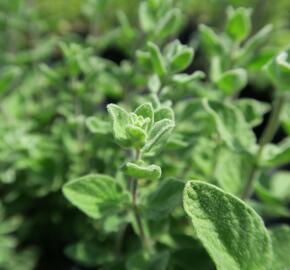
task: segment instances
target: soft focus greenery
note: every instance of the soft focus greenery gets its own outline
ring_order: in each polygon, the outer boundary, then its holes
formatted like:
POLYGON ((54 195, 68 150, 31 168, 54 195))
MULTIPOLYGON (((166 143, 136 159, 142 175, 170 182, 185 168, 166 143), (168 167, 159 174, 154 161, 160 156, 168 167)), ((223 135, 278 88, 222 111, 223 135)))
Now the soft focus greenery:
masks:
POLYGON ((137 270, 149 269, 254 270, 284 270, 290 268, 289 256, 290 150, 290 60, 289 1, 231 0, 178 0, 119 1, 79 0, 16 0, 0 2, 0 270, 89 269, 120 269, 137 270))

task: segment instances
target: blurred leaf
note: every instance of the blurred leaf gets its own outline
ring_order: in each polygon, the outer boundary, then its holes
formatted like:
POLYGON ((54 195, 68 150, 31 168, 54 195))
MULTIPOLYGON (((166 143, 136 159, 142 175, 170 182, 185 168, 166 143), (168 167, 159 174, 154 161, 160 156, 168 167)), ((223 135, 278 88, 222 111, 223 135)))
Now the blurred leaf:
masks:
POLYGON ((72 181, 65 184, 63 188, 63 192, 65 196, 71 203, 82 211, 90 217, 96 219, 102 218, 102 216, 107 215, 111 215, 123 209, 128 202, 129 199, 127 193, 123 193, 120 187, 114 179, 106 175, 96 174, 94 175, 87 175, 72 181))

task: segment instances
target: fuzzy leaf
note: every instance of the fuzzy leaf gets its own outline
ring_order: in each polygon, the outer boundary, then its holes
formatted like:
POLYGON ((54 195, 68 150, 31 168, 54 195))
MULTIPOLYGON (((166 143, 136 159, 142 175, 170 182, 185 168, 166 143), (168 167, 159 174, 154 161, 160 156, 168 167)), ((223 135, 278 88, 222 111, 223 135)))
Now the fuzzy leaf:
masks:
POLYGON ((179 9, 175 8, 167 12, 163 18, 158 22, 156 30, 156 38, 162 40, 173 34, 177 29, 179 25, 181 17, 181 13, 179 9))
POLYGON ((154 121, 154 111, 151 103, 145 103, 136 108, 135 113, 136 115, 141 116, 144 118, 149 118, 150 120, 149 128, 151 127, 154 121))
POLYGON ((245 154, 241 153, 237 153, 228 149, 224 148, 218 152, 217 161, 215 168, 215 176, 218 182, 219 186, 223 188, 226 191, 236 195, 240 194, 245 184, 246 179, 248 178, 248 174, 250 169, 252 165, 250 157, 245 154))
POLYGON ((179 72, 185 69, 189 66, 192 61, 194 55, 194 51, 193 48, 190 48, 186 46, 182 46, 182 48, 180 48, 179 52, 174 55, 170 62, 170 68, 172 72, 179 72))
POLYGON ((269 111, 271 106, 267 103, 263 102, 253 99, 243 98, 244 99, 240 99, 236 102, 238 102, 237 106, 242 112, 246 121, 250 124, 251 127, 254 127, 262 123, 263 119, 263 115, 269 111))
POLYGON ((174 127, 174 121, 168 119, 164 119, 157 122, 155 122, 153 126, 148 135, 148 138, 146 143, 142 149, 142 152, 146 153, 154 149, 160 148, 161 144, 166 142, 170 135, 170 134, 174 127))
POLYGON ((283 140, 283 141, 276 145, 268 145, 268 147, 266 149, 266 154, 265 152, 266 157, 264 161, 263 160, 264 165, 268 166, 269 167, 275 167, 284 165, 290 162, 290 138, 287 138, 283 140))
POLYGON ((148 44, 150 55, 151 53, 151 59, 154 71, 158 76, 163 77, 166 73, 166 66, 165 61, 157 45, 151 42, 148 43, 148 44))
POLYGON ((206 51, 211 55, 220 55, 224 51, 222 43, 218 35, 209 27, 205 25, 200 25, 199 28, 200 33, 201 37, 201 41, 206 51))
POLYGON ((131 123, 129 115, 124 109, 119 106, 115 104, 109 104, 107 107, 109 113, 112 119, 113 125, 113 131, 116 142, 122 146, 126 147, 130 145, 130 140, 128 137, 126 130, 126 126, 131 123))
POLYGON ((272 194, 277 198, 286 203, 290 202, 290 173, 287 171, 279 171, 274 174, 273 175, 269 183, 269 188, 272 194))
POLYGON ((147 136, 145 132, 142 128, 130 124, 128 125, 127 125, 125 129, 127 134, 128 138, 130 138, 132 146, 139 148, 143 146, 146 140, 147 136))
POLYGON ((152 31, 154 28, 155 23, 152 12, 151 11, 149 7, 147 2, 144 1, 140 3, 139 8, 139 20, 141 27, 143 31, 148 32, 152 31))
POLYGON ((116 182, 114 179, 109 176, 105 175, 97 174, 92 174, 77 179, 72 181, 65 184, 63 188, 63 192, 66 198, 75 206, 91 218, 98 219, 105 215, 110 215, 118 211, 124 207, 129 201, 127 193, 123 193, 120 186, 116 182))
POLYGON ((190 74, 181 73, 183 74, 176 74, 172 76, 172 80, 176 83, 182 84, 186 84, 190 82, 202 79, 205 77, 205 73, 204 73, 201 71, 197 71, 193 73, 189 75, 190 74))
POLYGON ((226 26, 226 31, 234 40, 239 42, 245 39, 249 34, 251 30, 251 20, 250 16, 251 14, 251 10, 246 8, 241 7, 236 9, 230 8, 228 10, 228 18, 226 26))
POLYGON ((86 124, 89 129, 92 133, 101 134, 108 134, 112 131, 111 130, 110 126, 108 122, 93 116, 86 118, 86 124))
POLYGON ((247 41, 237 57, 237 63, 239 63, 239 65, 245 65, 251 61, 256 55, 257 54, 257 50, 265 43, 270 36, 271 33, 273 29, 272 25, 266 25, 266 26, 262 28, 262 29, 249 39, 247 41))
POLYGON ((174 121, 174 114, 173 110, 169 107, 162 106, 164 107, 159 107, 159 108, 155 110, 155 121, 157 122, 164 119, 168 119, 174 121))
POLYGON ((267 269, 272 270, 285 270, 290 269, 290 258, 289 254, 290 248, 290 227, 285 225, 281 225, 270 229, 270 235, 272 240, 273 250, 273 261, 272 265, 267 269))
POLYGON ((219 136, 231 149, 240 151, 242 150, 250 152, 255 144, 256 139, 254 134, 247 122, 245 120, 241 112, 235 107, 229 104, 224 104, 220 102, 214 101, 210 101, 204 100, 203 102, 205 110, 211 115, 214 121, 217 133, 219 134, 219 136))
POLYGON ((236 197, 223 191, 217 187, 204 182, 196 181, 189 181, 186 185, 184 192, 184 204, 185 210, 191 219, 196 234, 214 261, 218 270, 249 270, 266 269, 271 262, 272 255, 270 238, 265 227, 262 220, 254 210, 236 197))
POLYGON ((237 68, 239 69, 235 69, 227 71, 221 74, 221 75, 216 82, 217 86, 226 94, 228 95, 232 95, 241 90, 246 86, 247 82, 247 74, 245 70, 243 69, 237 68))
POLYGON ((278 90, 283 91, 290 91, 290 86, 289 88, 290 82, 290 64, 288 52, 281 52, 265 66, 265 69, 269 77, 277 88, 278 90))
POLYGON ((161 176, 161 169, 159 166, 152 164, 154 165, 142 165, 134 163, 128 162, 126 165, 126 172, 128 175, 138 179, 158 180, 161 176))
POLYGON ((146 70, 150 70, 152 68, 151 57, 150 53, 148 52, 144 52, 140 50, 137 50, 136 55, 138 62, 141 67, 146 70))

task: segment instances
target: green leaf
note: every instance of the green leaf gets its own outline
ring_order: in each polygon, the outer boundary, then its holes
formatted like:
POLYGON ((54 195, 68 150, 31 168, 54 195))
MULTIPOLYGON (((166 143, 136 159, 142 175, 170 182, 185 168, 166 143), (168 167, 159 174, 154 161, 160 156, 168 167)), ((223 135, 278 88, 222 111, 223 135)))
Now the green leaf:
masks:
POLYGON ((3 70, 0 70, 0 93, 1 93, 8 89, 12 83, 16 78, 18 78, 21 73, 21 70, 17 67, 12 67, 14 66, 10 67, 9 67, 3 70))
POLYGON ((283 91, 290 91, 290 86, 289 88, 290 82, 290 64, 288 52, 284 51, 279 54, 275 57, 265 66, 265 70, 270 79, 277 88, 278 90, 283 91))
POLYGON ((162 106, 155 110, 155 122, 157 122, 164 119, 168 119, 174 121, 174 112, 170 107, 162 106))
POLYGON ((153 126, 148 135, 148 138, 146 143, 142 149, 142 153, 147 153, 153 150, 160 148, 161 144, 165 143, 169 137, 175 125, 174 126, 174 121, 168 119, 164 119, 157 122, 155 122, 153 126))
POLYGON ((157 25, 156 30, 155 37, 161 40, 162 40, 168 37, 174 33, 178 28, 180 24, 181 17, 181 13, 179 9, 175 8, 167 12, 164 17, 161 18, 157 25))
POLYGON ((281 226, 277 226, 270 229, 270 235, 272 240, 273 250, 273 261, 271 267, 267 268, 270 270, 285 270, 290 269, 290 258, 289 254, 290 246, 290 227, 285 225, 279 225, 281 226))
POLYGON ((161 86, 161 83, 159 77, 156 75, 152 75, 149 79, 148 83, 148 87, 152 93, 157 93, 159 90, 161 86))
POLYGON ((186 74, 184 73, 180 74, 176 74, 172 76, 172 80, 176 83, 181 84, 185 84, 198 80, 205 78, 205 73, 201 71, 197 71, 191 74, 186 74))
POLYGON ((255 211, 238 198, 214 186, 204 182, 198 181, 189 181, 186 185, 184 192, 184 207, 186 212, 191 219, 196 235, 200 240, 208 252, 215 263, 218 270, 248 270, 267 269, 271 262, 272 253, 270 238, 264 225, 262 220, 255 211))
POLYGON ((271 178, 269 184, 269 188, 271 192, 273 195, 286 203, 290 202, 290 173, 287 171, 277 171, 271 178))
POLYGON ((166 66, 165 61, 157 45, 151 42, 148 43, 148 44, 150 55, 151 53, 151 59, 154 71, 158 76, 163 77, 166 73, 166 66))
POLYGON ((284 165, 290 162, 290 138, 287 138, 283 140, 283 141, 276 145, 267 145, 266 149, 264 156, 266 156, 263 161, 263 165, 270 167, 275 167, 284 165))
POLYGON ((270 111, 271 106, 267 103, 263 102, 253 99, 244 98, 242 99, 237 100, 237 105, 238 107, 242 112, 246 121, 250 124, 251 127, 254 127, 262 123, 264 114, 270 111))
POLYGON ((101 134, 105 135, 106 134, 110 134, 111 132, 111 128, 108 122, 98 118, 94 116, 93 116, 86 118, 86 124, 88 128, 92 133, 101 134))
POLYGON ((166 179, 161 182, 158 186, 156 190, 148 196, 145 208, 145 213, 147 218, 157 220, 165 218, 177 207, 182 205, 182 192, 184 187, 184 183, 178 180, 174 179, 166 179))
POLYGON ((255 135, 248 124, 245 120, 242 114, 236 107, 229 104, 224 104, 220 102, 216 101, 211 101, 203 100, 203 104, 205 109, 212 117, 214 121, 216 130, 219 135, 220 139, 224 141, 231 149, 239 151, 243 151, 250 152, 254 146, 256 141, 255 135))
POLYGON ((130 125, 127 125, 125 129, 127 134, 127 136, 130 140, 132 142, 131 145, 137 148, 138 148, 142 147, 145 143, 147 138, 147 136, 144 130, 141 128, 140 127, 129 124, 130 125))
POLYGON ((238 69, 233 69, 225 72, 221 74, 221 76, 217 79, 216 83, 217 85, 225 94, 230 96, 238 92, 244 88, 246 86, 247 82, 247 74, 245 70, 244 69, 236 68, 238 69))
POLYGON ((255 210, 260 215, 266 218, 273 218, 290 217, 290 211, 284 206, 280 204, 269 204, 252 200, 253 201, 249 201, 249 203, 255 210))
POLYGON ((248 64, 256 55, 257 54, 257 50, 268 40, 273 29, 272 25, 266 25, 266 26, 262 28, 262 29, 249 39, 247 41, 237 57, 237 63, 241 66, 248 64))
POLYGON ((251 29, 251 20, 250 16, 251 14, 251 10, 246 8, 240 7, 236 9, 234 9, 230 7, 228 10, 228 18, 226 26, 226 31, 229 35, 231 37, 236 41, 240 42, 244 40, 250 33, 251 29))
POLYGON ((156 253, 152 255, 145 254, 141 252, 138 252, 134 254, 127 259, 126 265, 126 269, 129 270, 153 270, 151 269, 165 270, 167 269, 169 261, 169 254, 166 250, 162 252, 156 253))
POLYGON ((111 262, 114 260, 114 255, 113 257, 112 249, 110 249, 106 246, 103 245, 103 243, 98 243, 91 241, 83 241, 85 242, 80 242, 70 245, 65 249, 65 253, 67 256, 75 261, 80 262, 82 265, 90 267, 95 267, 101 264, 111 262))
POLYGON ((95 219, 99 219, 103 216, 107 215, 111 215, 119 211, 124 208, 129 201, 128 194, 123 192, 122 192, 121 188, 114 179, 106 175, 98 174, 94 174, 90 175, 84 176, 72 181, 66 183, 63 187, 63 192, 65 196, 72 204, 78 208, 83 212, 90 217, 95 219))
POLYGON ((139 179, 158 180, 161 176, 161 169, 159 166, 152 164, 154 165, 145 165, 128 162, 126 165, 126 174, 135 178, 139 179))
POLYGON ((119 106, 115 104, 109 104, 107 107, 109 113, 112 119, 113 125, 113 132, 117 143, 124 147, 128 147, 129 146, 131 141, 128 137, 126 130, 127 125, 132 123, 131 122, 131 121, 128 113, 123 109, 119 106))
POLYGON ((194 52, 193 48, 190 48, 186 46, 181 45, 179 51, 174 55, 170 61, 170 68, 172 72, 176 73, 181 71, 187 68, 193 60, 194 52))
POLYGON ((136 55, 138 62, 141 67, 146 70, 150 70, 152 68, 151 57, 150 53, 149 52, 145 52, 138 50, 137 49, 136 55))
POLYGON ((215 169, 215 176, 218 182, 219 186, 226 191, 231 193, 237 195, 241 194, 241 192, 245 184, 246 179, 248 179, 248 174, 252 165, 251 158, 244 153, 237 153, 229 150, 229 149, 224 148, 218 151, 217 161, 215 169))
POLYGON ((155 26, 155 21, 152 12, 149 7, 147 2, 146 1, 142 1, 139 6, 139 19, 140 25, 143 31, 145 32, 149 32, 153 30, 155 26))
POLYGON ((150 129, 154 121, 154 110, 151 103, 145 103, 136 108, 136 109, 134 113, 139 116, 142 116, 145 120, 145 118, 149 118, 150 120, 149 127, 150 129))
POLYGON ((211 55, 213 56, 215 55, 219 55, 223 54, 224 50, 223 45, 220 38, 219 37, 211 28, 203 24, 199 26, 200 36, 201 34, 201 40, 202 44, 207 52, 211 55))

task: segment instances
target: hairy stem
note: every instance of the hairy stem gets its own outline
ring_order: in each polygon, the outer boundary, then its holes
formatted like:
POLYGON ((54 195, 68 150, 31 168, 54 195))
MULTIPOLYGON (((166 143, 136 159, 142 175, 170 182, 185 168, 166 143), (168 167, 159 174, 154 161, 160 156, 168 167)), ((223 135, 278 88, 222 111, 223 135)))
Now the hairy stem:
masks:
MULTIPOLYGON (((146 234, 142 220, 140 211, 138 205, 138 179, 131 179, 131 187, 132 207, 134 216, 138 229, 141 241, 144 248, 144 249, 150 253, 151 253, 151 245, 148 237, 146 234)), ((137 161, 141 159, 141 153, 138 149, 135 154, 135 160, 137 161)))
POLYGON ((250 173, 249 171, 249 176, 242 194, 242 199, 246 199, 250 197, 252 193, 256 177, 258 172, 260 159, 261 159, 264 148, 267 143, 271 142, 275 134, 276 133, 280 123, 279 118, 283 107, 284 101, 284 99, 282 95, 280 95, 275 98, 273 105, 273 108, 268 122, 259 141, 259 147, 255 157, 255 162, 251 168, 250 173))

